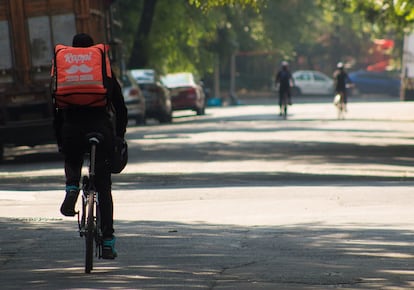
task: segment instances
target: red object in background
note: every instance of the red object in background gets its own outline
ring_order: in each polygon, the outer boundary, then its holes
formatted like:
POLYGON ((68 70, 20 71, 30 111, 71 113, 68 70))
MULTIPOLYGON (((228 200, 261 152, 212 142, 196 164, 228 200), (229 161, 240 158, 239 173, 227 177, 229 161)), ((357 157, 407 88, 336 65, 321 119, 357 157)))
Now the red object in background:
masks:
POLYGON ((378 72, 385 71, 389 65, 391 57, 390 53, 389 52, 394 46, 394 41, 390 39, 375 39, 373 43, 373 47, 372 48, 373 52, 370 58, 369 62, 372 63, 366 67, 367 72, 368 71, 376 71, 378 72))
POLYGON ((386 50, 390 49, 394 47, 394 41, 390 39, 375 39, 374 42, 375 45, 379 46, 382 50, 386 50))
POLYGON ((375 71, 379 72, 384 71, 386 70, 389 64, 389 60, 386 60, 367 66, 366 70, 369 71, 375 71))

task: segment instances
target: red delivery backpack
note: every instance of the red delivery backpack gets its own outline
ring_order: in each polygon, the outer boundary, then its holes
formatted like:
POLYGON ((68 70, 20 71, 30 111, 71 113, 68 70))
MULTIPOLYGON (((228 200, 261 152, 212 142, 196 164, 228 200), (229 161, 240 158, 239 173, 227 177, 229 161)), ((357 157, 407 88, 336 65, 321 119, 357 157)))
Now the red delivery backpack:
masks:
POLYGON ((111 86, 111 68, 106 46, 103 43, 88 47, 73 47, 58 44, 55 48, 55 52, 51 72, 52 81, 51 88, 56 108, 81 107, 99 107, 107 105, 111 86))

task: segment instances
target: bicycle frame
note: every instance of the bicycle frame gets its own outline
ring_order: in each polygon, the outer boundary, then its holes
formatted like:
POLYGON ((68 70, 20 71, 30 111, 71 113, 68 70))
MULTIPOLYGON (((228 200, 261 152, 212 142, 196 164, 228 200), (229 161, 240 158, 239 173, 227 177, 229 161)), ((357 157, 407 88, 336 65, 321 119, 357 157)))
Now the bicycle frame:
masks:
POLYGON ((78 214, 78 223, 80 236, 85 238, 86 247, 85 256, 85 273, 89 273, 93 268, 93 243, 95 240, 95 256, 102 259, 102 242, 101 219, 99 204, 99 195, 95 187, 95 170, 96 148, 99 143, 99 138, 91 134, 88 139, 90 145, 89 160, 89 167, 88 176, 83 176, 82 193, 82 211, 80 219, 78 214))

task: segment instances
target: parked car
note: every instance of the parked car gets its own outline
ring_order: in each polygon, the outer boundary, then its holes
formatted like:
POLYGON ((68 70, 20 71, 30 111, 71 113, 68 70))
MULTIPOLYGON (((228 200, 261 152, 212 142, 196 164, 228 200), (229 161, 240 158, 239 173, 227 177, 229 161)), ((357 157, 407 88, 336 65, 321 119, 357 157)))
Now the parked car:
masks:
POLYGON ((292 76, 294 80, 293 95, 328 95, 332 96, 334 92, 334 82, 332 78, 326 75, 321 72, 312 70, 301 70, 293 73, 292 76))
POLYGON ((382 94, 394 96, 398 97, 400 92, 400 79, 398 75, 394 73, 386 72, 376 72, 360 70, 361 71, 350 72, 349 76, 354 86, 352 93, 353 95, 364 94, 382 94))
POLYGON ((121 80, 122 84, 122 90, 124 97, 126 106, 128 110, 128 119, 134 119, 137 125, 141 124, 145 124, 146 114, 146 103, 145 98, 138 84, 131 74, 130 71, 126 71, 122 76, 121 80))
POLYGON ((137 82, 145 98, 146 106, 146 118, 152 118, 156 119, 161 123, 172 123, 172 108, 171 97, 169 89, 161 83, 157 81, 155 71, 150 69, 134 69, 136 70, 131 70, 131 74, 137 82))
POLYGON ((172 105, 173 110, 195 110, 197 115, 205 115, 206 100, 205 95, 203 89, 199 83, 197 83, 193 74, 189 72, 182 72, 180 73, 173 73, 165 75, 161 79, 162 83, 166 85, 169 89, 171 93, 171 97, 172 105))

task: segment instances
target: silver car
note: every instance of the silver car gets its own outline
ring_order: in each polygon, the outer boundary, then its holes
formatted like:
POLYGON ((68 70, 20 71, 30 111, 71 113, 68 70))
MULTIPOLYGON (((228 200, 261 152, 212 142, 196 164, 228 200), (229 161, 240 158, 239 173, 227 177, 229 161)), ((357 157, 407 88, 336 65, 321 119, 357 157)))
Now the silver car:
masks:
POLYGON ((292 91, 294 95, 328 95, 333 96, 334 90, 334 83, 333 79, 322 73, 322 72, 310 70, 301 70, 293 73, 292 76, 294 80, 294 86, 292 91))
POLYGON ((146 116, 146 105, 145 98, 138 84, 131 74, 130 71, 126 71, 122 77, 122 89, 126 106, 128 110, 128 118, 135 120, 136 125, 145 124, 146 116))

